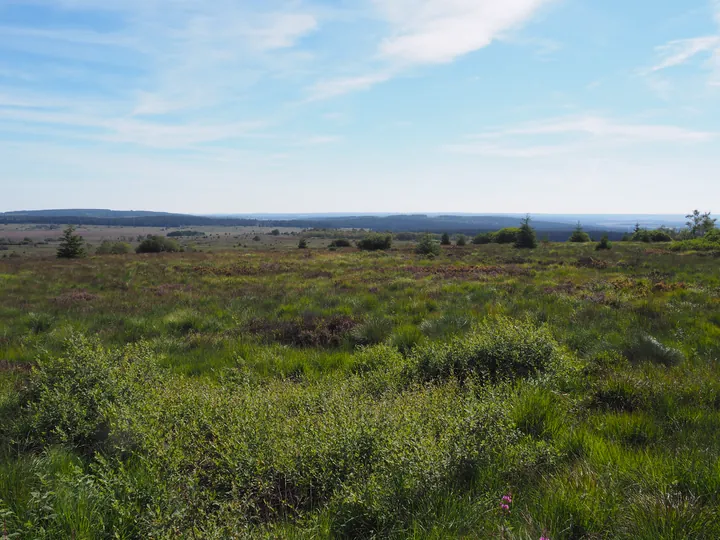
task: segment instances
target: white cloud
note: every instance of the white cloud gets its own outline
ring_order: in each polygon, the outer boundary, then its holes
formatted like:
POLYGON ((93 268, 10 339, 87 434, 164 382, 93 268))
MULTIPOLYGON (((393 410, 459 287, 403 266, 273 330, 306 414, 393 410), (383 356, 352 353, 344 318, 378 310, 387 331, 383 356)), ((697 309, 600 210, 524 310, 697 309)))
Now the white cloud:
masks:
POLYGON ((706 36, 692 39, 676 40, 657 48, 660 58, 659 62, 651 68, 651 71, 657 71, 677 66, 683 64, 695 56, 701 53, 715 50, 716 48, 720 48, 720 36, 706 36))
POLYGON ((718 133, 693 130, 671 125, 634 123, 610 119, 597 116, 583 116, 568 118, 552 119, 468 136, 465 142, 447 145, 442 148, 448 152, 502 157, 533 158, 569 153, 600 147, 637 144, 685 143, 685 144, 709 142, 718 138, 718 133))
POLYGON ((357 91, 366 90, 391 78, 391 73, 378 73, 368 75, 353 77, 330 79, 318 82, 310 90, 311 100, 319 100, 326 99, 357 91))
POLYGON ((710 61, 704 66, 711 71, 710 85, 720 85, 720 0, 712 0, 711 4, 713 12, 713 16, 719 31, 714 35, 705 36, 686 39, 674 40, 664 45, 657 47, 656 51, 659 57, 658 62, 644 74, 657 72, 682 65, 699 55, 706 53, 710 55, 710 61))
POLYGON ((393 35, 383 40, 380 46, 381 55, 402 64, 426 64, 450 62, 461 56, 485 47, 506 32, 526 23, 542 7, 551 0, 505 0, 501 2, 496 0, 373 0, 379 11, 391 25, 393 35))
POLYGON ((528 22, 539 9, 556 0, 441 0, 371 0, 381 19, 388 25, 390 35, 381 39, 377 46, 376 60, 382 65, 369 74, 328 79, 320 82, 310 89, 311 100, 328 99, 356 91, 366 90, 393 77, 414 66, 448 63, 462 56, 485 47, 508 32, 528 22))

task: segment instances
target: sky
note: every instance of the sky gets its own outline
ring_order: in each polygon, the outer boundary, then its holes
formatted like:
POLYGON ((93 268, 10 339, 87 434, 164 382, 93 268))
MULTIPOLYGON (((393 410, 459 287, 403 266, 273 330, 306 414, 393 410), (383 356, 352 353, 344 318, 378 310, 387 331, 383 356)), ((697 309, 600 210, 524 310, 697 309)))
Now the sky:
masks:
POLYGON ((0 211, 52 208, 109 208, 201 213, 303 212, 686 213, 695 208, 720 212, 720 0, 124 0, 0 0, 0 211))

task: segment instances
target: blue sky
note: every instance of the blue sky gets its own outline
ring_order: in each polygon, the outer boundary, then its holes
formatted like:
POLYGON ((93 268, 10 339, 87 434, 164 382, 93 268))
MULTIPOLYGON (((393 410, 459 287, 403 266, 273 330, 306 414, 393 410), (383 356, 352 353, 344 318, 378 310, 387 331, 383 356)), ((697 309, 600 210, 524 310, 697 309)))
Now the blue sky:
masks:
POLYGON ((365 211, 430 212, 683 213, 697 207, 720 212, 720 0, 271 0, 0 0, 0 210, 81 207, 199 212, 340 212, 365 211))

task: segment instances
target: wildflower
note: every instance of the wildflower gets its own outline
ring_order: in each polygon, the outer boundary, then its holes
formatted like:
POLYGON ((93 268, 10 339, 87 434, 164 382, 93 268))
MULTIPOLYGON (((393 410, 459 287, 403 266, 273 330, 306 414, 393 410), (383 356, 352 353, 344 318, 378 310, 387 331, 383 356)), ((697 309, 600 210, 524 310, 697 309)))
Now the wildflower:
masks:
POLYGON ((506 495, 502 497, 502 499, 503 503, 508 504, 508 505, 512 503, 512 498, 510 495, 506 495))
POLYGON ((510 509, 509 505, 505 504, 501 504, 501 509, 506 512, 509 512, 510 510, 510 509))

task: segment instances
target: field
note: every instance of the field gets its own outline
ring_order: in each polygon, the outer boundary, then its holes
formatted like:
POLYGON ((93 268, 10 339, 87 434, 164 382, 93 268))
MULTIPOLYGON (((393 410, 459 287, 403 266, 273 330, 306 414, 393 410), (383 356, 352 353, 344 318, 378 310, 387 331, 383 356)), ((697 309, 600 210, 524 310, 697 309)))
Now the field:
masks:
MULTIPOLYGON (((5 538, 304 538, 720 539, 720 264, 713 254, 683 253, 641 244, 615 243, 611 251, 597 253, 592 245, 547 244, 529 251, 496 244, 445 248, 439 257, 424 258, 402 243, 388 252, 369 253, 350 248, 328 251, 327 240, 315 239, 307 250, 297 249, 297 237, 224 230, 193 252, 153 255, 96 256, 67 262, 54 259, 52 244, 0 262, 0 515, 5 538)), ((97 233, 92 241, 145 234, 132 230, 97 233)))

